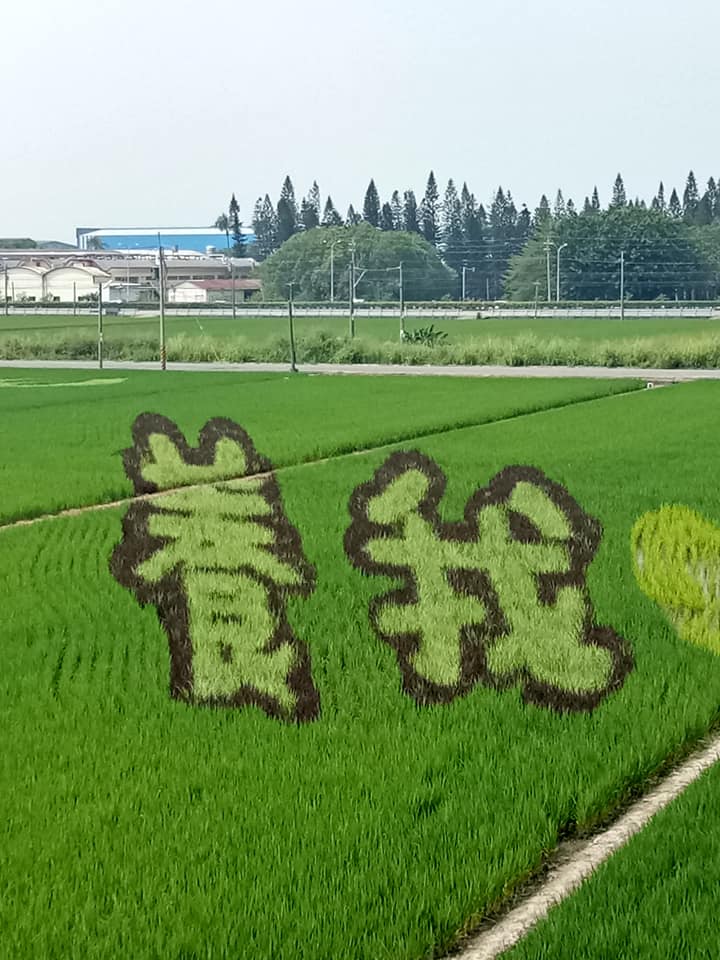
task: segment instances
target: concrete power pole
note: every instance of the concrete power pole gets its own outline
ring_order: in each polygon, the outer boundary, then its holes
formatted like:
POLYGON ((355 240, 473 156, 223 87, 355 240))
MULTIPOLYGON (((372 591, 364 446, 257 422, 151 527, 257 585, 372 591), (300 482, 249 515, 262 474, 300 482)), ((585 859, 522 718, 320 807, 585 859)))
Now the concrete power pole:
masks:
POLYGON ((625 256, 624 251, 621 251, 620 258, 620 312, 621 320, 624 320, 625 316, 625 256))
POLYGON ((548 236, 545 242, 547 278, 547 303, 551 302, 551 273, 550 252, 550 248, 554 245, 548 236))

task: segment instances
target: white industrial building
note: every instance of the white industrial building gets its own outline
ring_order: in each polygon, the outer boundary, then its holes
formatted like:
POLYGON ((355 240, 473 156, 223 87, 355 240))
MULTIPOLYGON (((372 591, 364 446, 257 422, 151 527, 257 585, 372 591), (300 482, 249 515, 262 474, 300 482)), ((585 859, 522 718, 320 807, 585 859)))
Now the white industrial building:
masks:
MULTIPOLYGON (((121 253, 117 251, 81 252, 28 250, 0 251, 0 302, 20 303, 41 302, 71 303, 94 297, 101 285, 103 300, 130 303, 156 300, 158 296, 158 258, 147 253, 121 253)), ((231 289, 232 278, 247 282, 256 264, 252 258, 227 258, 216 255, 211 256, 186 251, 175 253, 164 253, 165 275, 168 297, 171 302, 210 302, 221 297, 204 294, 198 296, 197 289, 185 285, 209 281, 223 282, 231 289), (187 292, 188 300, 182 301, 183 291, 187 292), (182 289, 174 293, 179 285, 182 289)), ((243 298, 261 287, 260 282, 254 279, 249 286, 238 286, 243 298)))

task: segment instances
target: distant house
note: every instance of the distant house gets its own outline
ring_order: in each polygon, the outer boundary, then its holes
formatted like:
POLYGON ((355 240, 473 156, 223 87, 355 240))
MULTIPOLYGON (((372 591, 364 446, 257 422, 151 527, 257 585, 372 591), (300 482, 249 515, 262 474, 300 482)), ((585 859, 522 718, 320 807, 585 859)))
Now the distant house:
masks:
POLYGON ((233 298, 233 284, 235 291, 235 299, 237 303, 247 299, 254 293, 261 290, 262 285, 260 280, 246 278, 233 280, 224 279, 190 280, 171 285, 168 292, 168 302, 178 304, 198 304, 231 303, 233 298))

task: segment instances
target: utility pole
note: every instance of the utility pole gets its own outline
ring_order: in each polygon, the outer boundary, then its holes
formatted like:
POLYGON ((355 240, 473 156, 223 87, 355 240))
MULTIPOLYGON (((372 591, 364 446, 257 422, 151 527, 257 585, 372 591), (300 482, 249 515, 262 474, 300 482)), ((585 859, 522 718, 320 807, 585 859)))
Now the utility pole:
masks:
POLYGON ((232 316, 235 321, 236 319, 236 298, 235 275, 234 259, 230 258, 231 285, 232 316))
POLYGON ((161 243, 160 234, 158 234, 158 268, 159 290, 160 320, 160 356, 161 368, 164 372, 167 366, 166 357, 165 328, 165 274, 163 249, 161 243))
POLYGON ((551 276, 550 253, 550 249, 553 244, 549 237, 548 237, 545 242, 547 278, 547 303, 551 302, 551 276))
POLYGON ((400 337, 401 343, 405 338, 405 307, 404 288, 403 265, 403 261, 399 265, 399 285, 400 307, 400 337))
POLYGON ((566 242, 557 247, 557 272, 556 295, 556 302, 560 303, 560 268, 561 254, 562 250, 568 246, 566 242))
POLYGON ((538 309, 539 293, 540 281, 535 281, 535 288, 534 311, 534 318, 537 319, 538 315, 538 309))
POLYGON ((8 276, 7 261, 5 260, 3 261, 4 283, 4 310, 5 316, 8 316, 9 311, 8 292, 8 276))
POLYGON ((461 299, 464 302, 466 299, 466 276, 467 268, 465 264, 463 264, 462 269, 462 276, 461 299))
POLYGON ((625 255, 623 250, 620 255, 620 317, 623 321, 625 317, 625 255))
POLYGON ((341 242, 343 238, 339 238, 331 242, 330 247, 330 303, 334 303, 335 299, 334 264, 334 249, 335 245, 341 242))
POLYGON ((288 310, 290 344, 291 360, 291 372, 297 373, 296 358, 296 351, 294 333, 294 302, 293 295, 294 281, 287 284, 289 289, 288 310))
POLYGON ((77 316, 77 286, 76 282, 73 282, 73 316, 77 316))
POLYGON ((351 262, 349 268, 350 279, 349 288, 349 327, 350 339, 354 338, 355 332, 355 272, 356 268, 355 259, 355 241, 353 240, 351 246, 351 262))
POLYGON ((98 285, 98 331, 97 352, 99 369, 103 370, 103 313, 102 290, 102 284, 101 281, 98 285))

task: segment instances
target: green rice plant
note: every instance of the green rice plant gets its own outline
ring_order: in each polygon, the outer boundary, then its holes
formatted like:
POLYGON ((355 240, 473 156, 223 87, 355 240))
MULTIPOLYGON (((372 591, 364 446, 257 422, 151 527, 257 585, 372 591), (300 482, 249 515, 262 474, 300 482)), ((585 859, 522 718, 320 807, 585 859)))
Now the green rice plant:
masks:
POLYGON ((636 578, 642 590, 661 607, 682 638, 720 654, 720 528, 689 508, 679 505, 666 505, 639 518, 632 530, 631 543, 636 578))
POLYGON ((252 436, 262 436, 262 449, 277 467, 309 461, 460 426, 504 419, 538 410, 637 389, 638 381, 550 380, 546 381, 472 380, 457 378, 355 377, 320 377, 241 373, 185 373, 175 372, 31 370, 12 369, 1 373, 0 408, 3 427, 3 456, 0 460, 0 519, 22 518, 64 508, 120 499, 135 491, 123 468, 121 453, 130 439, 130 428, 140 411, 160 409, 178 424, 187 438, 197 437, 204 424, 219 413, 243 424, 252 436))

